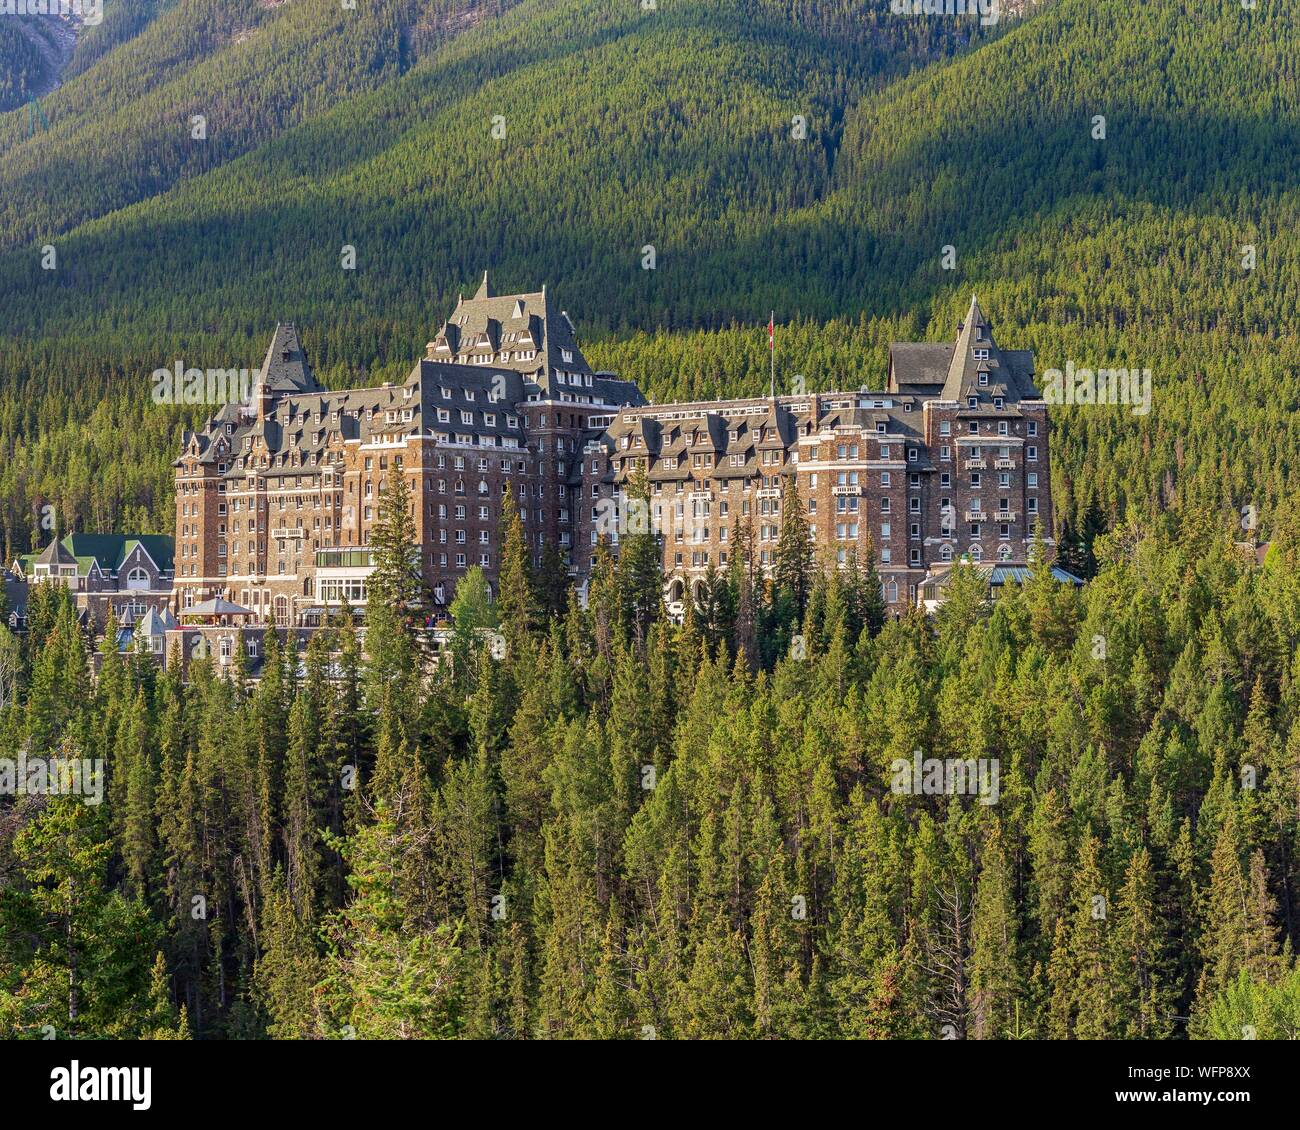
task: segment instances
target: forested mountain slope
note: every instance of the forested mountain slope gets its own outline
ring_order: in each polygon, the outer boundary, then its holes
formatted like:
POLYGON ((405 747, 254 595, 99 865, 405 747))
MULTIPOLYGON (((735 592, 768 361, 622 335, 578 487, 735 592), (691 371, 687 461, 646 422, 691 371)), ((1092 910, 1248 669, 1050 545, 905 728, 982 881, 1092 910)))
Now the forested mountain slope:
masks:
POLYGON ((86 404, 101 402, 95 431, 135 417, 158 364, 253 365, 276 318, 294 318, 327 381, 356 382, 403 373, 466 282, 488 265, 502 289, 550 282, 579 323, 596 361, 616 365, 658 398, 753 389, 763 378, 763 336, 726 330, 761 323, 772 308, 798 325, 781 335, 781 372, 819 384, 880 382, 890 337, 947 337, 974 289, 1007 343, 1036 349, 1040 368, 1114 363, 1152 369, 1156 402, 1145 419, 1121 409, 1058 412, 1057 473, 1065 517, 1094 501, 1112 515, 1191 501, 1216 508, 1269 507, 1291 489, 1296 459, 1294 305, 1300 270, 1282 235, 1295 227, 1296 23, 1290 11, 1064 1, 985 33, 975 22, 896 17, 843 0, 664 0, 654 11, 610 0, 533 0, 467 18, 415 4, 379 4, 356 30, 333 32, 344 15, 312 0, 246 9, 190 1, 168 9, 59 92, 113 91, 119 108, 106 116, 55 104, 48 148, 20 140, 17 114, 0 126, 3 199, 22 202, 39 182, 55 200, 11 209, 0 224, 0 304, 6 310, 0 438, 11 455, 4 524, 21 541, 35 497, 54 496, 70 522, 166 517, 164 464, 178 420, 154 413, 130 440, 141 447, 130 481, 100 486, 93 456, 74 479, 61 468, 84 441, 86 404), (190 144, 184 123, 211 82, 225 82, 207 142, 190 144), (462 32, 416 60, 403 26, 429 19, 462 32), (201 82, 169 80, 165 51, 199 57, 201 82), (69 202, 67 186, 94 162, 112 166, 104 183, 69 202), (58 271, 42 271, 39 248, 49 238, 61 257, 58 271), (357 248, 357 270, 341 269, 343 246, 357 248), (642 269, 645 246, 655 247, 655 270, 642 269))
MULTIPOLYGON (((283 116, 284 133, 221 165, 268 128, 259 117, 230 140, 229 114, 210 113, 208 142, 189 142, 186 117, 217 81, 223 101, 265 112, 269 89, 299 90, 312 61, 284 34, 342 20, 333 6, 307 0, 253 13, 254 20, 277 20, 237 47, 212 47, 241 23, 228 10, 193 0, 170 9, 59 92, 115 91, 112 124, 51 98, 51 142, 23 142, 13 115, 0 189, 14 202, 39 181, 49 222, 64 226, 133 197, 140 202, 19 247, 44 222, 16 204, 0 222, 0 300, 5 310, 0 440, 11 453, 3 492, 6 537, 24 542, 36 498, 52 498, 66 523, 167 522, 167 473, 179 418, 140 410, 151 370, 180 356, 192 364, 254 364, 263 351, 268 318, 296 318, 306 329, 318 370, 335 381, 361 380, 379 367, 403 371, 464 280, 490 264, 503 284, 558 283, 583 328, 703 319, 742 284, 734 277, 713 296, 696 288, 679 317, 670 265, 685 246, 725 248, 778 213, 798 210, 828 191, 840 116, 860 95, 923 60, 959 48, 971 29, 889 20, 846 1, 804 7, 777 0, 679 1, 652 11, 604 0, 531 0, 517 7, 380 4, 375 28, 395 27, 418 12, 414 30, 392 42, 435 44, 425 60, 398 79, 402 58, 384 56, 376 30, 370 53, 391 69, 392 79, 293 126, 290 117, 326 99, 306 93, 283 116), (177 84, 157 58, 206 56, 212 50, 221 64, 177 84), (99 185, 72 204, 57 199, 86 177, 99 185), (641 247, 659 247, 661 272, 640 270, 641 247), (41 269, 44 239, 53 238, 59 269, 41 269), (235 64, 260 49, 255 83, 235 64), (357 247, 358 270, 340 269, 343 245, 357 247), (808 119, 808 140, 789 139, 795 114, 808 119), (505 118, 505 139, 491 135, 496 114, 505 118), (131 457, 120 458, 126 420, 131 457)), ((326 86, 333 91, 367 58, 353 33, 320 39, 319 53, 338 60, 326 86)))

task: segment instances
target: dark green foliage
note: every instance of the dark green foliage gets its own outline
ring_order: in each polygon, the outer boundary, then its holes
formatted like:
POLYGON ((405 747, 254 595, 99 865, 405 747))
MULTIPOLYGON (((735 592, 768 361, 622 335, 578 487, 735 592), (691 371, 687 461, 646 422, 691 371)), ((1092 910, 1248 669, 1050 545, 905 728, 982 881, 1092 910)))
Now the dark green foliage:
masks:
MULTIPOLYGON (((1221 1036, 1250 1025, 1263 1037, 1295 1034, 1297 695, 1290 660, 1300 642, 1300 590, 1291 571, 1260 567, 1213 527, 1171 520, 1164 532, 1127 525, 1095 542, 1100 571, 1085 591, 1032 582, 990 604, 958 583, 939 617, 871 624, 860 569, 813 574, 800 639, 754 676, 738 658, 730 578, 713 576, 679 628, 656 616, 639 647, 620 598, 622 565, 607 564, 608 619, 571 605, 562 620, 518 628, 518 644, 499 656, 470 640, 467 676, 415 678, 417 656, 396 616, 369 619, 370 656, 359 671, 350 627, 317 637, 301 667, 269 636, 260 684, 245 689, 196 660, 187 683, 108 653, 92 694, 85 683, 86 651, 57 593, 38 594, 40 642, 24 649, 20 702, 0 711, 0 752, 106 754, 106 799, 98 809, 72 797, 0 799, 0 872, 10 877, 0 915, 0 1018, 16 1032, 275 1038, 410 1037, 696 1037, 1149 1038, 1221 1036), (926 758, 995 760, 997 791, 912 792, 914 750, 926 758)), ((495 609, 480 596, 455 608, 465 630, 492 627, 495 609)), ((778 593, 755 606, 763 623, 792 614, 778 593)), ((1300 553, 1290 534, 1277 544, 1278 561, 1300 553)))

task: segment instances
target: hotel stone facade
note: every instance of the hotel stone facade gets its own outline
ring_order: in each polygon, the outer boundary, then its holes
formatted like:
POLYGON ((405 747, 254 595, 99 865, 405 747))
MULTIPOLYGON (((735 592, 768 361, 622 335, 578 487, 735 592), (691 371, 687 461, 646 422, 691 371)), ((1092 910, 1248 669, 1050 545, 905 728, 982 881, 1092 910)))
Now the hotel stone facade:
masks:
POLYGON ((317 384, 294 326, 278 325, 250 404, 225 406, 198 432, 185 434, 176 467, 175 592, 178 611, 218 595, 252 610, 262 622, 309 626, 330 609, 364 602, 369 536, 389 467, 399 468, 409 485, 422 568, 436 607, 446 607, 466 569, 480 565, 495 588, 502 497, 514 496, 536 559, 548 543, 560 548, 580 589, 590 574, 596 541, 605 536, 614 549, 627 518, 626 483, 639 469, 648 479, 652 522, 662 541, 667 600, 674 611, 708 569, 726 567, 738 527, 749 518, 759 567, 771 567, 781 522, 782 484, 792 475, 820 558, 827 563, 874 554, 889 605, 896 611, 913 602, 926 573, 964 555, 985 562, 1024 563, 1036 523, 1051 535, 1047 406, 1034 386, 1031 354, 1000 349, 975 301, 950 344, 895 344, 884 391, 824 392, 690 404, 649 405, 634 383, 593 371, 581 353, 574 325, 545 293, 493 296, 486 275, 474 298, 462 299, 404 383, 333 393, 317 384))

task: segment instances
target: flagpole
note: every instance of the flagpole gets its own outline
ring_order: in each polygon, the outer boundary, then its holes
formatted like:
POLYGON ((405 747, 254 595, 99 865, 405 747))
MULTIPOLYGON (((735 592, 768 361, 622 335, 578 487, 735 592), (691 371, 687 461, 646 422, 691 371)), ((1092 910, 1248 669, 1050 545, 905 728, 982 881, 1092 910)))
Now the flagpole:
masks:
POLYGON ((775 389, 775 346, 774 323, 774 310, 770 314, 769 329, 769 346, 771 370, 770 379, 770 390, 771 398, 774 402, 776 398, 775 389))

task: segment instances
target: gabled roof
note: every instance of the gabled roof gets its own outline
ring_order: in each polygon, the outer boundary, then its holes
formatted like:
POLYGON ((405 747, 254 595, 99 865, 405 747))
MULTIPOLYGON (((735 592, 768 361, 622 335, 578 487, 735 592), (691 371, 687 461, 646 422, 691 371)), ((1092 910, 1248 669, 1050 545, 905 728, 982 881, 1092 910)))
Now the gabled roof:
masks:
POLYGON ((94 558, 103 571, 116 571, 138 547, 143 551, 160 571, 170 571, 173 565, 174 541, 169 535, 74 534, 64 538, 72 552, 79 558, 94 558))
POLYGON ((39 555, 28 554, 18 559, 24 575, 30 575, 33 565, 77 565, 78 576, 85 576, 95 569, 106 574, 116 573, 129 556, 138 548, 145 553, 162 574, 173 569, 174 540, 168 535, 151 535, 97 534, 75 533, 50 543, 39 555))

